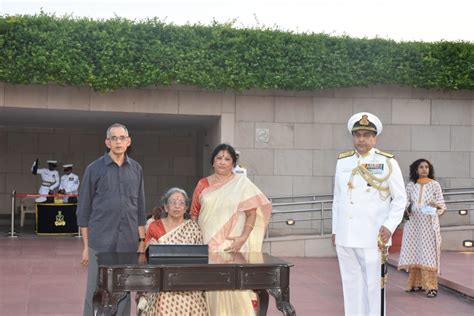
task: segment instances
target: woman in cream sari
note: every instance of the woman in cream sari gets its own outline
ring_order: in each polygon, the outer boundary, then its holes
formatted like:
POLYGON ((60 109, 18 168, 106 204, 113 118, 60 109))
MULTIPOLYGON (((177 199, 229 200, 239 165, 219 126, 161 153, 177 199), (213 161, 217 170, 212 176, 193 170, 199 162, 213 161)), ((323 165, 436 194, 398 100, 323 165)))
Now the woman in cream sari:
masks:
MULTIPOLYGON (((151 223, 147 231, 145 240, 147 247, 151 244, 202 244, 202 236, 199 228, 195 221, 183 219, 188 203, 188 196, 184 190, 177 188, 171 188, 164 196, 165 211, 169 216, 157 220, 151 223)), ((155 293, 147 292, 139 295, 137 309, 138 315, 143 316, 181 315, 194 316, 208 316, 207 308, 203 292, 199 291, 179 291, 175 292, 167 292, 155 293)))
MULTIPOLYGON (((246 253, 261 252, 264 235, 271 213, 271 204, 264 194, 245 176, 234 174, 232 170, 236 163, 236 153, 232 146, 225 144, 221 144, 214 149, 211 159, 211 164, 214 170, 214 174, 199 181, 194 192, 191 210, 192 219, 197 220, 202 232, 204 243, 209 245, 209 252, 242 252, 246 253)), ((206 298, 210 315, 228 316, 239 316, 254 315, 257 304, 256 294, 252 291, 206 291, 206 298)))

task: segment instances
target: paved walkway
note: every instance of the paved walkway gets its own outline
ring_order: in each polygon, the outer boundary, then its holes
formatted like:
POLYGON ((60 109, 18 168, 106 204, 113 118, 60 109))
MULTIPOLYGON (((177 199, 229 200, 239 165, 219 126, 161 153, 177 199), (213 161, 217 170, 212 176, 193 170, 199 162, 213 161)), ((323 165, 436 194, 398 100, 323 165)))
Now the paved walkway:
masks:
MULTIPOLYGON (((82 243, 80 239, 73 237, 22 237, 15 239, 5 238, 0 236, 0 315, 30 316, 35 315, 82 315, 82 307, 86 276, 86 270, 79 265, 82 243)), ((285 258, 294 264, 291 273, 291 301, 295 307, 298 315, 343 315, 343 299, 337 262, 336 258, 285 258)), ((474 300, 442 288, 438 297, 431 299, 420 293, 413 294, 404 292, 406 273, 390 268, 388 287, 388 315, 473 315, 474 300)), ((459 275, 463 275, 472 288, 472 272, 464 271, 459 275)), ((272 299, 268 315, 281 315, 275 307, 272 299)), ((458 270, 459 265, 446 263, 444 268, 458 270)), ((472 261, 469 261, 470 266, 466 268, 473 270, 472 261)))
MULTIPOLYGON (((439 284, 474 298, 474 252, 457 252, 443 251, 441 255, 441 269, 438 279, 439 284)), ((396 268, 400 253, 393 253, 395 254, 390 254, 388 263, 396 268)))

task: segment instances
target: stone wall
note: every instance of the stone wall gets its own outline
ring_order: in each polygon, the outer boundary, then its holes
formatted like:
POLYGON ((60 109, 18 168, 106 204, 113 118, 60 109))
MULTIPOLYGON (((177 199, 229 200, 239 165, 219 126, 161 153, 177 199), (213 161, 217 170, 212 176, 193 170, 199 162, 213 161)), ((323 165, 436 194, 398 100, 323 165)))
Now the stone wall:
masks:
POLYGON ((378 140, 376 147, 395 154, 401 166, 403 174, 407 178, 409 164, 422 156, 432 161, 435 167, 437 176, 443 187, 474 186, 474 164, 474 127, 474 91, 443 92, 401 87, 378 86, 365 88, 330 89, 316 92, 294 93, 275 92, 271 95, 256 91, 254 95, 238 95, 236 101, 235 144, 240 149, 242 164, 246 166, 255 183, 269 195, 276 196, 331 193, 337 153, 352 148, 352 141, 346 126, 348 118, 354 113, 361 111, 369 111, 380 117, 384 125, 383 131, 378 140))
MULTIPOLYGON (((41 167, 47 167, 46 160, 55 159, 62 163, 74 163, 74 171, 81 179, 86 166, 105 152, 104 140, 105 136, 105 131, 96 131, 61 129, 46 129, 6 128, 0 128, 0 214, 9 213, 11 208, 10 192, 14 189, 19 193, 37 193, 42 177, 32 175, 30 170, 34 159, 39 158, 41 167)), ((191 193, 198 179, 198 174, 202 173, 197 158, 201 151, 197 146, 197 140, 198 136, 196 132, 171 131, 167 132, 135 132, 131 131, 132 143, 130 156, 139 162, 144 167, 146 199, 147 208, 150 209, 157 204, 160 196, 171 186, 179 186, 191 193)), ((60 164, 58 171, 63 172, 60 164)))
MULTIPOLYGON (((241 151, 241 164, 248 168, 249 176, 268 196, 277 196, 331 193, 337 153, 352 148, 352 141, 346 127, 347 120, 354 112, 369 111, 379 116, 384 124, 384 130, 378 140, 377 148, 395 154, 406 177, 409 164, 417 158, 424 157, 433 161, 439 181, 445 187, 474 186, 474 109, 474 91, 440 91, 393 86, 375 86, 364 88, 346 88, 296 92, 292 91, 252 90, 238 92, 226 91, 210 91, 188 86, 152 87, 144 89, 127 89, 105 94, 98 93, 86 88, 62 87, 55 85, 15 85, 0 83, 0 108, 31 108, 49 110, 72 110, 90 113, 108 112, 123 113, 144 113, 148 115, 169 115, 170 126, 164 134, 154 135, 152 130, 134 138, 133 155, 144 165, 149 202, 157 197, 157 192, 170 185, 180 185, 192 191, 193 183, 198 177, 209 174, 208 157, 214 146, 223 141, 233 144, 241 151), (174 117, 204 116, 220 118, 197 132, 172 128, 174 117)), ((22 190, 35 191, 39 182, 28 171, 34 158, 68 160, 78 165, 77 171, 103 151, 103 137, 96 131, 89 132, 85 129, 43 130, 25 127, 20 120, 17 126, 0 130, 0 211, 9 205, 9 191, 20 182, 22 190)))

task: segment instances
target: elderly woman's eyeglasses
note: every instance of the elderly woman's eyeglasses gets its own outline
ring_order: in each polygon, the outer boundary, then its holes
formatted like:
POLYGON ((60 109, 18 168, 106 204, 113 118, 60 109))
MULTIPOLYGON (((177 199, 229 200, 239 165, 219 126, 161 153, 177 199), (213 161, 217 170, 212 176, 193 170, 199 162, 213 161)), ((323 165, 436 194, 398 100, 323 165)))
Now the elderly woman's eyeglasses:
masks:
POLYGON ((128 137, 129 136, 112 136, 108 138, 111 141, 116 142, 120 140, 121 142, 125 141, 128 137))
POLYGON ((170 206, 182 206, 186 205, 186 202, 182 200, 171 200, 166 203, 170 206))

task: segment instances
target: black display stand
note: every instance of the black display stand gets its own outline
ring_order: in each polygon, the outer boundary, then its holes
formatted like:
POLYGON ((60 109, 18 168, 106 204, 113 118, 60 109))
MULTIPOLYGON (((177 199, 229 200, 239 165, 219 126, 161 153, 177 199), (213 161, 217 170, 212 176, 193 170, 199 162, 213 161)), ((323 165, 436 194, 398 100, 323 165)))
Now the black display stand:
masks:
POLYGON ((77 204, 36 203, 36 234, 41 235, 69 235, 78 234, 76 211, 77 204))

